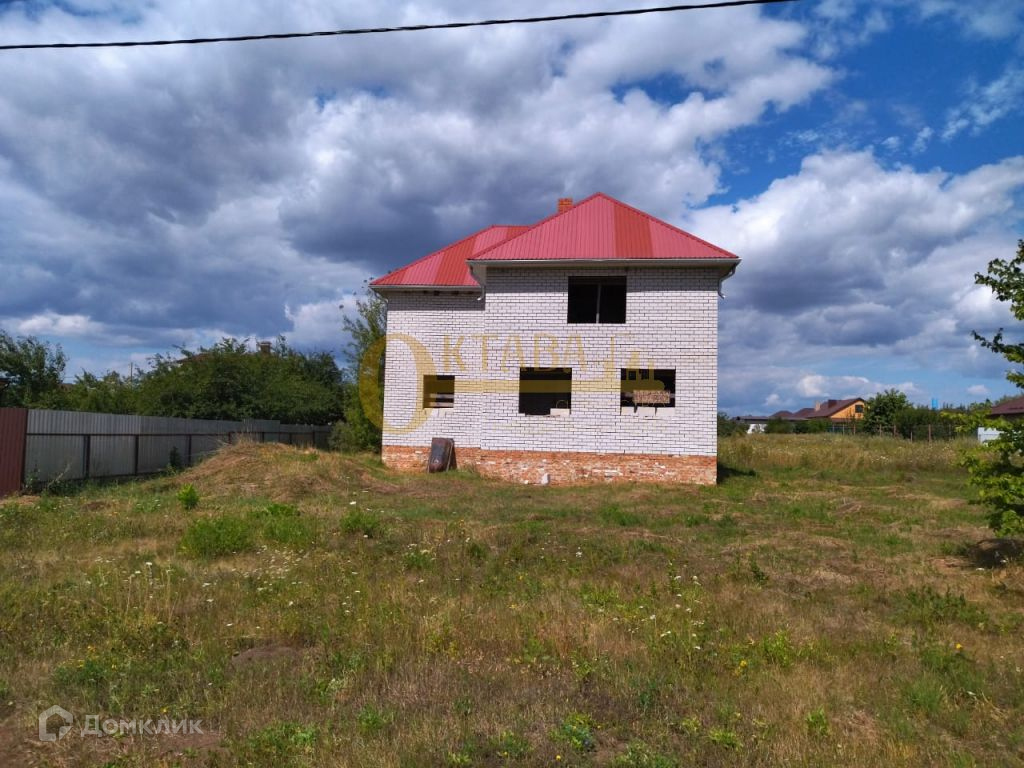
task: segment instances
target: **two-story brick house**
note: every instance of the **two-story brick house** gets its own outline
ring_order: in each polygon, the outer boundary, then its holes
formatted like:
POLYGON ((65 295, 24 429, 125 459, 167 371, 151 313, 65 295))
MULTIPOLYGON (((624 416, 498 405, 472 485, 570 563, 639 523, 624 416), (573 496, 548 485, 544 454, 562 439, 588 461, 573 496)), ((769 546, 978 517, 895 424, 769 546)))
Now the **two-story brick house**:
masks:
POLYGON ((383 460, 391 467, 423 470, 433 437, 453 438, 458 465, 519 482, 564 483, 592 480, 652 480, 711 484, 717 480, 717 325, 721 283, 737 269, 738 257, 600 193, 574 205, 571 200, 560 200, 558 213, 532 226, 492 226, 374 281, 371 286, 388 301, 384 411, 383 460))

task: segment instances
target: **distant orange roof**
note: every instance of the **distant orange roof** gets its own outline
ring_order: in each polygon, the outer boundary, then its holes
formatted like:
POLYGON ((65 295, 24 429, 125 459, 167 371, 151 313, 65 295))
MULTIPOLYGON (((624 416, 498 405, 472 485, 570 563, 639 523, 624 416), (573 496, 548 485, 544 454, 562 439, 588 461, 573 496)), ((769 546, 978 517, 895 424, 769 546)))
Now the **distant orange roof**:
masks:
POLYGON ((842 400, 826 400, 816 406, 804 408, 795 412, 780 411, 772 415, 771 418, 787 421, 799 421, 818 418, 828 418, 857 403, 864 403, 863 398, 851 398, 842 400))

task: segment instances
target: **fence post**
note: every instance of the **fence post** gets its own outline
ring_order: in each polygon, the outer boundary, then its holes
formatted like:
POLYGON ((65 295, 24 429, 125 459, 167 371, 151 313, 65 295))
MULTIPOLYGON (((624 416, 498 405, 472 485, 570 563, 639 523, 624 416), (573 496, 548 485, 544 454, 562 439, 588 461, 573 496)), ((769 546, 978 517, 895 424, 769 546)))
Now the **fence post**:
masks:
POLYGON ((193 463, 193 444, 192 435, 190 432, 187 436, 187 451, 186 466, 192 467, 193 463))
POLYGON ((139 464, 140 442, 140 438, 139 434, 134 434, 134 451, 133 472, 133 476, 139 476, 139 464))
POLYGON ((28 410, 20 408, 1 408, 0 413, 0 498, 6 494, 20 492, 24 482, 27 444, 27 432, 28 410))
POLYGON ((86 433, 83 437, 83 475, 84 479, 88 479, 90 475, 91 451, 91 435, 86 433))

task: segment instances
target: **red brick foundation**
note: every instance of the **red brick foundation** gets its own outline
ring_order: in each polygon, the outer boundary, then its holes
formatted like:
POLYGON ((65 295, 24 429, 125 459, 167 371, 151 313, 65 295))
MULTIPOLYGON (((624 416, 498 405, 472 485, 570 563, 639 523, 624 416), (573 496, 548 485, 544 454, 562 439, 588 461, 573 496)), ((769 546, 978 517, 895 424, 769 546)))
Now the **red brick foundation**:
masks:
MULTIPOLYGON (((717 482, 717 459, 713 456, 673 456, 649 454, 621 454, 569 452, 511 451, 455 447, 456 464, 461 468, 472 467, 483 475, 520 483, 541 484, 573 484, 607 482, 655 482, 712 485, 717 482)), ((384 446, 381 459, 387 466, 400 471, 425 472, 430 447, 384 446)))

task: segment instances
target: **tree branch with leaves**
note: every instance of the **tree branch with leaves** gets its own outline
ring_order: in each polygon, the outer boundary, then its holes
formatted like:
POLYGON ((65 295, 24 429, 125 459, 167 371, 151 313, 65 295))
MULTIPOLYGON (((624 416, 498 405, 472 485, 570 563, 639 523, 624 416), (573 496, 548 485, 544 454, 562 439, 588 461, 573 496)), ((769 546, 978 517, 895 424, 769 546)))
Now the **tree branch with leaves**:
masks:
POLYGON ((387 306, 385 300, 368 289, 366 295, 356 301, 355 315, 346 315, 343 320, 343 329, 350 336, 346 352, 345 376, 346 390, 343 420, 336 425, 331 438, 332 447, 346 451, 379 450, 381 443, 383 410, 384 352, 383 348, 386 331, 387 306))
MULTIPOLYGON (((1024 535, 1024 419, 1009 420, 1000 419, 992 421, 999 431, 999 436, 981 448, 968 454, 964 461, 970 475, 972 485, 977 489, 980 502, 989 509, 989 524, 999 535, 1010 536, 1024 535)), ((1009 303, 1012 315, 1018 321, 1024 321, 1024 240, 1020 240, 1015 258, 1010 260, 996 259, 989 263, 986 274, 975 274, 975 282, 990 288, 999 301, 1009 303)), ((989 339, 974 331, 973 336, 986 348, 1002 356, 1013 366, 1007 373, 1007 379, 1020 388, 1024 388, 1024 343, 1007 341, 1002 327, 989 339)))

